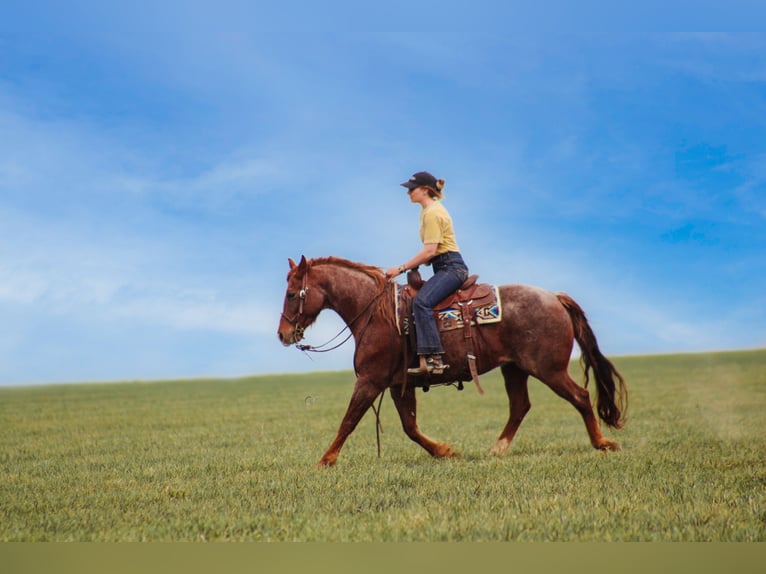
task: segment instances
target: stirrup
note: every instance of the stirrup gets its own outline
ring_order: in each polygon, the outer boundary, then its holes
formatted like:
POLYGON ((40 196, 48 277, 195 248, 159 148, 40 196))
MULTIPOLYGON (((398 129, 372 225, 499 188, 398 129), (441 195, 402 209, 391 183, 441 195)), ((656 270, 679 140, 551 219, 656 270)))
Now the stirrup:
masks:
POLYGON ((417 367, 408 369, 408 373, 415 375, 433 374, 437 375, 442 374, 445 370, 449 368, 449 365, 444 364, 441 354, 435 354, 433 355, 429 355, 425 357, 425 368, 422 364, 417 367))

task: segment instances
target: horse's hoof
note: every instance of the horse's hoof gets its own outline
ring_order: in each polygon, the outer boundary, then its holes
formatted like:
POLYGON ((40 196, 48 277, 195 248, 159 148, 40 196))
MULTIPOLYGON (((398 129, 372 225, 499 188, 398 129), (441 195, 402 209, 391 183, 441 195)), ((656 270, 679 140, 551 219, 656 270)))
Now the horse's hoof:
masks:
POLYGON ((437 458, 460 458, 461 454, 454 450, 453 450, 451 446, 445 444, 440 446, 433 455, 437 458))
POLYGON ((317 468, 328 468, 334 466, 336 462, 336 460, 331 460, 323 458, 316 463, 317 468))
POLYGON ((502 456, 506 455, 509 449, 510 445, 510 441, 502 439, 497 441, 490 451, 490 455, 498 456, 502 456))
POLYGON ((621 451, 621 446, 619 443, 605 439, 597 448, 602 451, 621 451))

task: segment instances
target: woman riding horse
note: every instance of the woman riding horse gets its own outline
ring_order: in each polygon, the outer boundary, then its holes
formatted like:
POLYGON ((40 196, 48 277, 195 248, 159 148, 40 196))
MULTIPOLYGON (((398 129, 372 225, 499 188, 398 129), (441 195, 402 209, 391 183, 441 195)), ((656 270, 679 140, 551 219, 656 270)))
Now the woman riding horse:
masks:
POLYGON ((420 358, 420 366, 408 370, 409 374, 442 374, 449 366, 443 362, 444 352, 434 314, 434 306, 459 288, 468 276, 468 269, 459 251, 451 218, 441 200, 445 182, 422 170, 400 185, 407 188, 410 201, 421 205, 420 220, 420 236, 424 246, 415 256, 400 266, 389 268, 386 272, 386 278, 391 279, 422 264, 432 265, 434 274, 423 286, 413 300, 413 307, 417 344, 417 353, 420 358))

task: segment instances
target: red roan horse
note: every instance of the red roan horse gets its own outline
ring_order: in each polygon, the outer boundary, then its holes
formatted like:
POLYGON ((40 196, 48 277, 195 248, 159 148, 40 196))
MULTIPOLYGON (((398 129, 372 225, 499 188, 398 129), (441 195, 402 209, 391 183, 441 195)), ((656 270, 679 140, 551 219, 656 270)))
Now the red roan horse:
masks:
MULTIPOLYGON (((612 364, 599 350, 596 339, 581 308, 569 295, 551 293, 538 288, 520 285, 501 286, 502 321, 475 328, 478 373, 483 373, 500 366, 510 404, 510 417, 491 452, 498 455, 505 454, 530 405, 527 382, 530 375, 545 383, 557 394, 571 403, 583 417, 592 447, 603 450, 618 450, 620 446, 602 435, 586 389, 576 384, 567 373, 574 339, 580 347, 586 386, 592 368, 597 390, 597 412, 604 423, 613 428, 622 428, 627 404, 627 392, 623 378, 612 364)), ((423 379, 414 380, 406 374, 405 357, 414 358, 414 353, 405 351, 406 339, 398 333, 395 321, 394 298, 395 284, 386 280, 380 268, 332 257, 309 260, 302 257, 299 265, 290 260, 286 294, 278 334, 283 346, 297 344, 323 309, 332 309, 338 313, 352 333, 356 344, 354 363, 356 382, 350 402, 335 439, 319 461, 318 466, 335 465, 343 444, 379 395, 389 387, 406 435, 435 457, 457 456, 449 444, 436 442, 422 434, 417 426, 415 389, 423 384, 423 379)), ((429 377, 428 386, 471 380, 462 330, 441 333, 446 361, 451 366, 441 375, 429 377)))

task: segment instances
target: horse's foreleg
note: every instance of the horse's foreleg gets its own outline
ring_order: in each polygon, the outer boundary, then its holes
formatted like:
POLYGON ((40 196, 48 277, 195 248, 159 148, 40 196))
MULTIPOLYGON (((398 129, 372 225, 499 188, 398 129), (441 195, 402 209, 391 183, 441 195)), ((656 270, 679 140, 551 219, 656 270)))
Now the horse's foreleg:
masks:
POLYGON ((404 431, 408 437, 425 449, 431 455, 438 458, 460 456, 457 452, 453 450, 449 444, 436 442, 421 433, 418 427, 417 420, 417 402, 415 392, 415 388, 411 387, 407 388, 402 396, 402 394, 399 388, 393 387, 391 395, 400 417, 404 431))
POLYGON ((502 367, 506 390, 509 400, 509 408, 510 412, 508 422, 497 441, 491 450, 491 454, 502 455, 506 454, 515 435, 523 419, 531 407, 528 392, 528 374, 514 365, 508 364, 502 367))
POLYGON ((335 464, 343 445, 348 437, 353 431, 363 416, 371 406, 382 390, 366 379, 357 379, 349 405, 339 428, 335 439, 317 464, 317 466, 331 466, 335 464))

